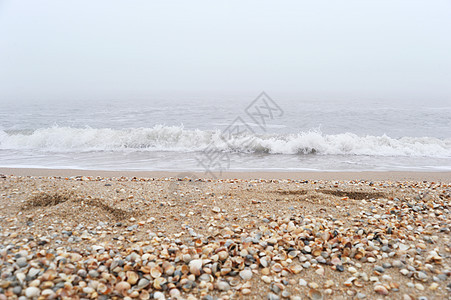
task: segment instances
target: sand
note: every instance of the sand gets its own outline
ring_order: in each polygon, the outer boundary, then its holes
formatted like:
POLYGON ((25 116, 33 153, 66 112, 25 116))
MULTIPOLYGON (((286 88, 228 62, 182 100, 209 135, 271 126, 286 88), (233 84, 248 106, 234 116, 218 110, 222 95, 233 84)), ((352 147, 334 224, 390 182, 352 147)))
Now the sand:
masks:
POLYGON ((364 298, 417 299, 444 299, 450 297, 451 253, 450 220, 451 173, 367 172, 347 173, 225 173, 217 179, 209 178, 203 174, 193 174, 192 179, 175 177, 180 173, 158 172, 121 172, 33 169, 0 169, 0 213, 0 230, 1 294, 12 299, 35 292, 34 287, 46 298, 66 296, 70 298, 155 297, 189 298, 216 297, 227 299, 247 298, 338 299, 364 298), (190 270, 178 277, 164 271, 169 265, 182 272, 187 265, 190 270), (49 281, 46 274, 53 268, 62 273, 75 274, 69 279, 65 276, 55 274, 49 281), (147 273, 146 267, 163 269, 163 275, 155 277, 147 273), (115 277, 114 280, 96 277, 90 270, 97 270, 115 277), (37 275, 17 280, 33 268, 41 270, 37 275), (68 258, 68 265, 52 264, 59 256, 68 258), (112 269, 112 261, 121 258, 127 263, 112 269), (150 282, 144 288, 133 280, 133 276, 150 282), (201 259, 201 270, 192 270, 192 262, 201 259), (18 260, 25 256, 28 265, 18 266, 18 260), (217 258, 222 249, 228 254, 228 259, 217 258), (136 253, 141 259, 129 261, 131 253, 136 253), (169 255, 165 249, 172 249, 169 255))
POLYGON ((385 171, 339 172, 254 172, 250 171, 214 173, 214 177, 205 172, 173 171, 116 171, 94 170, 60 169, 26 168, 0 168, 0 174, 7 174, 19 176, 62 176, 66 177, 75 176, 128 177, 154 178, 177 177, 209 178, 228 179, 232 179, 236 178, 243 179, 269 179, 326 180, 376 180, 383 181, 387 180, 396 181, 400 180, 423 181, 438 181, 447 183, 451 182, 451 172, 429 172, 385 171))

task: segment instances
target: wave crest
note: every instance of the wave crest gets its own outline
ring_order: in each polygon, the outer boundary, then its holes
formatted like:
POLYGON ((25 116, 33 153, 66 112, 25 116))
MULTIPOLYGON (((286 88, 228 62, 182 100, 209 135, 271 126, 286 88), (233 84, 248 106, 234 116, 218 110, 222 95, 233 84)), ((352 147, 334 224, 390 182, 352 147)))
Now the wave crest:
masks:
POLYGON ((158 125, 151 128, 117 129, 102 128, 104 129, 60 127, 43 128, 28 132, 0 131, 0 149, 9 150, 16 150, 25 149, 55 152, 117 151, 180 151, 184 152, 201 151, 208 147, 224 152, 304 155, 308 154, 329 155, 359 155, 382 156, 433 157, 451 157, 451 139, 441 139, 430 137, 404 137, 396 139, 385 135, 379 136, 360 136, 350 133, 330 135, 315 131, 300 132, 296 134, 236 135, 224 140, 219 130, 214 131, 188 130, 178 126, 166 126, 158 125))

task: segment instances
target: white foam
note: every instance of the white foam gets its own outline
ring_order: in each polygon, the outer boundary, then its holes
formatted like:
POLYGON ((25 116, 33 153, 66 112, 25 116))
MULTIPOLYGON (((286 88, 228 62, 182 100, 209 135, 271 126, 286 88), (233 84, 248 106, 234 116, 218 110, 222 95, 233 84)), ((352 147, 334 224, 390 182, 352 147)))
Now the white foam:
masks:
POLYGON ((106 128, 102 129, 86 128, 56 127, 38 129, 30 133, 10 132, 0 131, 0 149, 7 150, 18 150, 22 149, 39 150, 50 152, 122 151, 180 151, 184 152, 201 151, 208 147, 222 151, 245 153, 294 154, 347 155, 392 156, 417 157, 430 157, 447 158, 451 157, 451 139, 441 139, 430 137, 405 137, 397 139, 385 135, 379 136, 360 136, 350 133, 331 135, 324 134, 318 131, 300 132, 296 134, 270 135, 245 135, 233 136, 226 140, 222 138, 220 131, 187 130, 179 126, 165 126, 160 125, 148 128, 123 129, 119 130, 106 128))

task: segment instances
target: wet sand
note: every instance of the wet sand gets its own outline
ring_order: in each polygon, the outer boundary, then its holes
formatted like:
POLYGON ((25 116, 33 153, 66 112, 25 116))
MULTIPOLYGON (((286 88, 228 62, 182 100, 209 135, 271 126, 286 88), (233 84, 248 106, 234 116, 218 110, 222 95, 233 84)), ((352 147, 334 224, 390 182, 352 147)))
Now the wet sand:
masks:
POLYGON ((154 178, 177 177, 207 178, 230 179, 238 178, 241 179, 283 179, 330 180, 393 180, 432 181, 451 182, 451 172, 419 172, 385 171, 377 172, 373 171, 351 172, 253 172, 251 171, 214 173, 214 176, 205 172, 171 171, 115 171, 93 170, 61 169, 25 168, 0 168, 0 174, 6 174, 20 176, 62 176, 67 177, 74 176, 78 176, 125 177, 135 177, 154 178))
POLYGON ((451 256, 450 217, 451 173, 369 172, 343 173, 225 173, 218 179, 208 178, 203 174, 195 174, 190 178, 173 177, 180 173, 158 172, 120 172, 34 169, 0 169, 0 237, 0 298, 36 297, 49 298, 119 298, 144 299, 157 298, 212 299, 217 298, 290 299, 446 299, 450 297, 451 256))

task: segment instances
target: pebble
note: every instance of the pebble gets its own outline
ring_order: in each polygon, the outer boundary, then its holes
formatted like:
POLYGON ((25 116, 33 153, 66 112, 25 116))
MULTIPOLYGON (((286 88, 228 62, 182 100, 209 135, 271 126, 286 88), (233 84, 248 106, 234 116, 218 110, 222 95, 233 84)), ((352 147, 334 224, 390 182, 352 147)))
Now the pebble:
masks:
POLYGON ((244 270, 239 273, 240 277, 244 280, 250 280, 252 277, 252 272, 253 271, 245 269, 247 270, 244 270))
POLYGON ((418 283, 416 283, 415 286, 416 289, 422 291, 424 290, 424 286, 422 284, 418 283))
POLYGON ((399 260, 394 260, 392 264, 393 266, 399 268, 401 268, 405 265, 399 260))
POLYGON ((307 286, 307 281, 301 278, 300 280, 299 278, 299 285, 302 286, 307 286))
POLYGON ((366 294, 365 294, 358 292, 356 295, 358 299, 365 299, 367 297, 366 294))
POLYGON ((40 289, 36 287, 29 287, 25 289, 25 296, 28 298, 32 298, 39 297, 39 296, 41 293, 40 289))
POLYGON ((225 281, 222 280, 217 283, 217 288, 221 291, 228 291, 230 289, 230 285, 225 281))
POLYGON ((264 281, 264 282, 268 284, 271 283, 272 280, 271 277, 264 275, 260 278, 264 281))
POLYGON ((267 299, 270 300, 279 300, 280 298, 279 296, 273 293, 269 293, 268 295, 267 293, 267 299))
POLYGON ((16 264, 20 267, 18 268, 23 268, 27 266, 28 264, 27 259, 25 257, 21 257, 17 259, 16 264))

